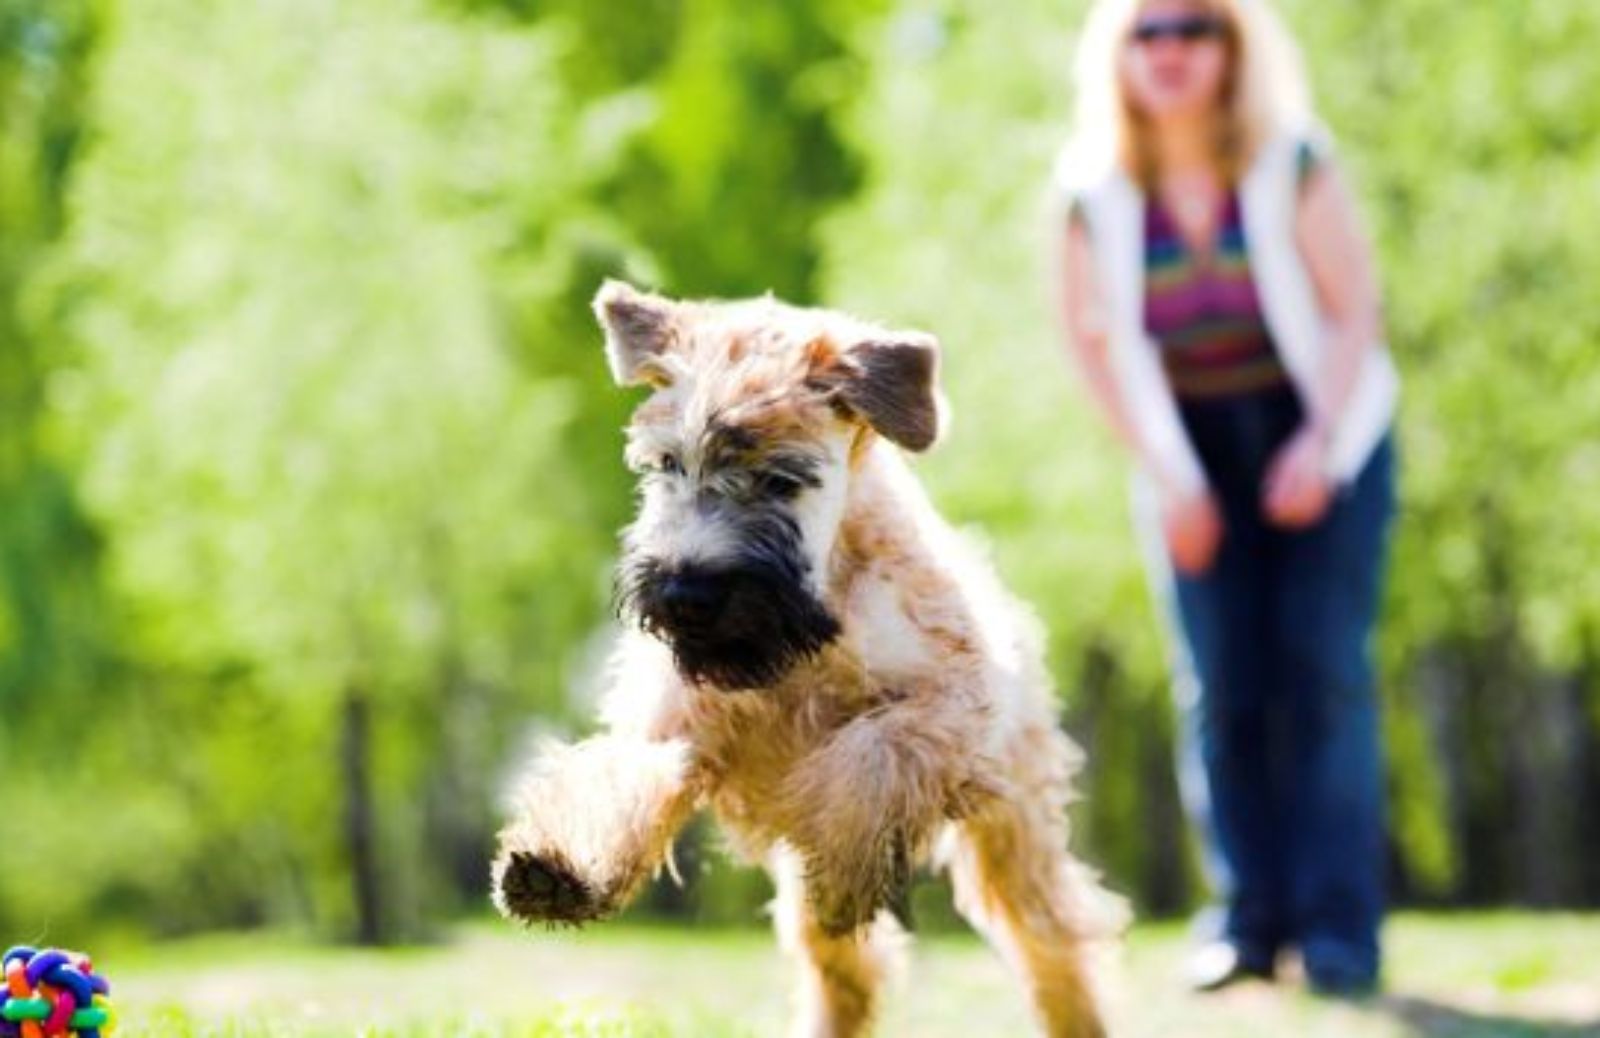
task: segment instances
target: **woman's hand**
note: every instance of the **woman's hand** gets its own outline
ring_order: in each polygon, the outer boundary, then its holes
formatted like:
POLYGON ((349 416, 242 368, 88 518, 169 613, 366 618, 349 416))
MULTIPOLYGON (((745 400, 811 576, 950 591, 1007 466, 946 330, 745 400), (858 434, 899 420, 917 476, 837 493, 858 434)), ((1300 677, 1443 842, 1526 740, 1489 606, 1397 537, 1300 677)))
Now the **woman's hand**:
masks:
POLYGON ((1215 500, 1208 491, 1171 495, 1163 502, 1162 513, 1163 534, 1175 569, 1187 576, 1198 576, 1211 568, 1225 532, 1224 524, 1215 500))
POLYGON ((1326 513, 1333 499, 1333 485, 1326 472, 1325 464, 1328 448, 1328 438, 1322 426, 1310 424, 1301 427, 1278 451, 1268 468, 1262 489, 1262 511, 1267 520, 1274 525, 1288 529, 1303 529, 1318 523, 1326 513))

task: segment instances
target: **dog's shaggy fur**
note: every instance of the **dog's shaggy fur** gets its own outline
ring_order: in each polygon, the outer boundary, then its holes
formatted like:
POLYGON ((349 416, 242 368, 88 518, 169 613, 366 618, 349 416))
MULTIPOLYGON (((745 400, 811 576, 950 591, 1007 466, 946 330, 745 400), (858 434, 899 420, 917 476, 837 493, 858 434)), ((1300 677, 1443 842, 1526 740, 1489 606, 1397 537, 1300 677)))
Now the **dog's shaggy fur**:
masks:
POLYGON ((617 381, 655 387, 628 429, 627 461, 641 474, 641 512, 626 534, 617 595, 629 628, 616 652, 602 735, 540 754, 523 782, 494 867, 495 903, 515 920, 583 922, 615 913, 669 857, 673 836, 699 806, 710 805, 742 854, 766 861, 778 884, 777 929, 802 966, 798 1032, 813 1037, 863 1034, 870 1024, 916 864, 931 859, 950 868, 960 909, 1022 974, 1047 1033, 1083 1038, 1104 1033, 1087 969, 1088 950, 1117 926, 1119 907, 1067 853, 1066 805, 1079 755, 1056 726, 1035 620, 1001 589, 990 567, 937 516, 897 449, 925 450, 938 436, 937 344, 926 334, 888 332, 836 313, 790 307, 769 299, 727 303, 678 303, 608 282, 595 301, 617 381))

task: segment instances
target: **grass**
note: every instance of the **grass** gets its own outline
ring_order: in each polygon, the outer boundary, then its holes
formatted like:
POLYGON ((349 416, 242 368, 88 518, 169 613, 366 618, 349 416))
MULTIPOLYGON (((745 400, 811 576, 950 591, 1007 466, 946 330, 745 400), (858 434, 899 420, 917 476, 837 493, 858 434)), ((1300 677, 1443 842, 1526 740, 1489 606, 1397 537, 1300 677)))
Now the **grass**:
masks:
MULTIPOLYGON (((99 962, 115 982, 122 1038, 556 1038, 741 1038, 783 1034, 786 969, 769 938, 756 932, 697 932, 602 926, 580 933, 523 933, 498 925, 474 925, 443 947, 380 952, 330 949, 279 937, 233 936, 198 939, 114 955, 99 962)), ((1292 980, 1273 986, 1255 984, 1204 998, 1185 994, 1175 979, 1184 954, 1183 934, 1174 926, 1140 927, 1131 935, 1118 968, 1111 1033, 1128 1036, 1318 1038, 1600 1037, 1600 916, 1506 914, 1465 916, 1401 915, 1389 926, 1389 992, 1364 1005, 1310 999, 1292 980)), ((880 1034, 888 1038, 1002 1038, 1032 1035, 1022 996, 989 951, 969 937, 941 936, 918 940, 909 973, 889 995, 880 1034)))

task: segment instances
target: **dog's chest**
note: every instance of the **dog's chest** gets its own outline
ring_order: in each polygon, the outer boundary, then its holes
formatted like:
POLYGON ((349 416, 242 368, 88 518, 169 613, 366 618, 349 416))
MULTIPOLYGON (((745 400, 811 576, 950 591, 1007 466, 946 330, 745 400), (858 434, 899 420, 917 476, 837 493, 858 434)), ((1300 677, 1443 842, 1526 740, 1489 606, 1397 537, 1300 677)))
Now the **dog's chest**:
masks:
POLYGON ((852 589, 846 606, 843 639, 846 650, 855 656, 871 683, 890 684, 898 679, 926 674, 937 665, 935 648, 925 629, 908 614, 906 597, 894 581, 879 573, 863 576, 852 589))
POLYGON ((764 828, 755 820, 780 815, 786 780, 797 765, 851 721, 901 696, 896 684, 868 672, 845 638, 814 661, 796 668, 775 687, 730 693, 708 689, 689 690, 686 717, 690 738, 702 760, 718 774, 720 789, 718 809, 724 820, 748 831, 764 828))
POLYGON ((798 666, 771 688, 730 692, 701 687, 686 690, 689 734, 701 752, 729 771, 783 770, 854 718, 878 705, 887 694, 882 684, 870 680, 854 653, 845 644, 834 644, 815 661, 798 666))

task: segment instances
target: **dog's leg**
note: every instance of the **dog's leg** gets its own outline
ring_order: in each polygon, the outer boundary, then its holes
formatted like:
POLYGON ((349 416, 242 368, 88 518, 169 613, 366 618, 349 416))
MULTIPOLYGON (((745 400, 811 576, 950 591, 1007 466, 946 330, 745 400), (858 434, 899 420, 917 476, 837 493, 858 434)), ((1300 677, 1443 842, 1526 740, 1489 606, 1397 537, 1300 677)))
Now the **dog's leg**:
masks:
POLYGON ((1011 762, 1017 797, 995 802, 957 825, 947 855, 958 908, 1024 979, 1045 1032, 1052 1038, 1100 1038, 1106 1033, 1090 976, 1091 953, 1121 926, 1121 903, 1100 889, 1089 871, 1069 857, 1064 815, 1070 748, 1061 734, 1041 727, 1026 734, 1011 762))
POLYGON ((869 923, 882 907, 904 917, 913 865, 948 819, 963 817, 994 796, 996 764, 976 749, 970 736, 982 720, 981 710, 968 700, 932 688, 851 720, 797 765, 785 782, 779 825, 803 859, 811 908, 822 928, 838 935, 869 923))
POLYGON ((782 945, 798 965, 798 1004, 792 1032, 795 1038, 846 1038, 868 1034, 877 1008, 879 991, 889 973, 895 969, 905 937, 888 915, 880 915, 874 924, 843 935, 831 935, 819 924, 806 896, 803 864, 793 852, 775 852, 770 868, 777 886, 777 896, 773 906, 774 922, 782 945))
POLYGON ((687 744, 677 740, 656 741, 634 734, 604 734, 570 746, 556 746, 541 754, 514 794, 515 816, 499 835, 499 850, 493 868, 493 899, 505 916, 526 922, 584 923, 618 911, 667 858, 673 837, 694 811, 700 794, 687 744))

